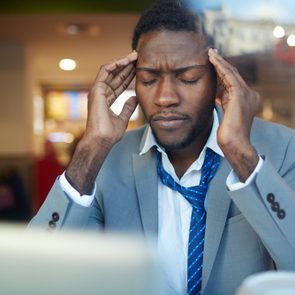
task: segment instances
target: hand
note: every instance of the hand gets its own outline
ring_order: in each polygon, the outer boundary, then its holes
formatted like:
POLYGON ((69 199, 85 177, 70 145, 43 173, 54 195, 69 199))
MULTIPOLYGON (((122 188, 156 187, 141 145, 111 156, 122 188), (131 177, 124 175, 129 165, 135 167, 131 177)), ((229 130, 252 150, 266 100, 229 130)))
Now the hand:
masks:
POLYGON ((102 166, 104 161, 114 144, 121 139, 127 127, 129 119, 137 105, 136 97, 131 97, 125 104, 120 114, 115 116, 110 107, 117 98, 129 85, 135 75, 135 67, 134 63, 137 58, 137 53, 133 52, 124 58, 107 65, 102 66, 98 74, 94 84, 88 96, 88 114, 86 128, 84 135, 78 144, 71 161, 66 171, 66 177, 70 184, 81 194, 90 194, 93 188, 95 179, 102 166))
POLYGON ((213 49, 208 49, 209 59, 215 68, 219 81, 222 85, 223 91, 221 91, 221 105, 224 111, 224 115, 219 127, 217 135, 217 141, 233 168, 240 178, 241 182, 247 179, 247 178, 255 168, 258 162, 258 156, 250 141, 250 134, 252 123, 260 102, 260 97, 256 92, 249 88, 236 69, 226 61, 213 49), (245 168, 241 167, 246 162, 248 163, 245 168))
POLYGON ((110 107, 117 98, 129 85, 135 75, 135 68, 134 63, 137 58, 137 52, 133 52, 126 57, 109 64, 101 67, 94 84, 88 96, 88 115, 86 127, 85 136, 89 136, 94 139, 99 139, 107 143, 111 146, 121 139, 127 127, 130 118, 137 105, 136 97, 131 97, 125 104, 119 116, 114 114, 110 108, 110 107))

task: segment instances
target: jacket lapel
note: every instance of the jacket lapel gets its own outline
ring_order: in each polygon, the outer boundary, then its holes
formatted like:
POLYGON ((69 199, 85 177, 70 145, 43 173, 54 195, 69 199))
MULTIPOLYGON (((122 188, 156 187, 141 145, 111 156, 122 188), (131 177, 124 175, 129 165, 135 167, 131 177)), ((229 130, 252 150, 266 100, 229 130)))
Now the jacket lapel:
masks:
POLYGON ((231 200, 226 191, 226 179, 231 169, 226 159, 222 159, 220 166, 215 176, 211 182, 207 195, 207 212, 206 227, 204 248, 203 269, 203 284, 202 288, 205 288, 209 278, 219 246, 222 236, 224 228, 227 218, 231 200))
MULTIPOLYGON (((203 280, 202 287, 203 292, 208 282, 221 240, 224 228, 227 218, 231 202, 230 198, 226 191, 226 179, 230 172, 231 168, 228 162, 225 158, 222 158, 219 168, 215 176, 211 181, 207 195, 207 212, 206 227, 204 247, 203 268, 203 280)), ((220 123, 222 121, 223 113, 222 108, 218 105, 214 108, 216 109, 220 123)))
POLYGON ((147 235, 158 236, 158 183, 156 169, 156 163, 153 148, 150 151, 142 155, 133 154, 133 169, 137 193, 144 232, 147 235))

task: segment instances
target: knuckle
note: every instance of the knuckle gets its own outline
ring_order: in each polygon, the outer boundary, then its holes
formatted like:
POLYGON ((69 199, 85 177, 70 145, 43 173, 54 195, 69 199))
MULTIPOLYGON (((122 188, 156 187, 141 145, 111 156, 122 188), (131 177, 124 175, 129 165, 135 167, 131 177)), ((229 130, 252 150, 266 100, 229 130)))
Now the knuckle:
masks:
POLYGON ((128 82, 125 80, 123 80, 122 85, 125 90, 128 86, 128 82))
POLYGON ((87 95, 87 99, 90 100, 91 98, 91 90, 90 90, 87 95))
POLYGON ((87 96, 88 98, 89 99, 94 96, 100 91, 100 93, 102 89, 104 91, 106 87, 105 83, 99 81, 94 84, 96 85, 93 85, 89 92, 87 96))
POLYGON ((105 68, 109 65, 105 64, 102 64, 100 67, 100 71, 103 71, 107 69, 105 68))
POLYGON ((115 93, 115 89, 110 85, 107 85, 107 89, 112 93, 114 94, 115 93))
POLYGON ((88 93, 87 97, 89 101, 91 98, 92 97, 93 97, 95 93, 95 86, 93 86, 88 93))
POLYGON ((236 74, 240 73, 239 72, 238 69, 234 66, 232 66, 232 72, 236 74))

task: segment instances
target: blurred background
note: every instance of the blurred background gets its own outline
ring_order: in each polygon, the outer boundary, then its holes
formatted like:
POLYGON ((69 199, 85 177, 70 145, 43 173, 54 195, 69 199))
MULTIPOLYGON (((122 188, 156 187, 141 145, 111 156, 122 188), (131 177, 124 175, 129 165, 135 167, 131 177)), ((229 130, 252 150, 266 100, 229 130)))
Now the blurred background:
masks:
MULTIPOLYGON (((132 33, 141 11, 150 6, 152 0, 110 0, 106 1, 98 0, 21 1, 13 0, 3 0, 0 4, 0 220, 26 221, 38 210, 55 179, 65 168, 76 144, 85 129, 87 93, 101 65, 112 61, 129 53, 132 33)), ((249 85, 262 95, 262 105, 258 115, 264 119, 285 124, 290 127, 295 128, 295 1, 289 0, 209 0, 205 1, 187 0, 186 3, 199 13, 205 28, 214 38, 216 46, 225 57, 236 66, 249 85)), ((128 128, 134 128, 145 122, 138 108, 131 121, 128 128)), ((132 83, 129 90, 120 97, 119 101, 114 107, 115 112, 119 112, 123 101, 135 91, 132 83)))

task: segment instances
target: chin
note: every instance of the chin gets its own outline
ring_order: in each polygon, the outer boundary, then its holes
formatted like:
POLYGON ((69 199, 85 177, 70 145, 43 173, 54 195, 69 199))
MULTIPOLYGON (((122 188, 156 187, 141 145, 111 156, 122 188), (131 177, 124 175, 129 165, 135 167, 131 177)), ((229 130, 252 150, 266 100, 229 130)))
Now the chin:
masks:
POLYGON ((155 132, 153 132, 156 140, 159 145, 163 148, 168 151, 175 150, 180 150, 185 148, 189 146, 197 137, 194 131, 196 130, 192 130, 185 135, 184 137, 182 132, 182 138, 175 133, 171 136, 162 136, 158 134, 155 132))
POLYGON ((166 142, 168 143, 159 142, 160 146, 166 150, 167 151, 179 150, 183 149, 189 145, 184 142, 174 142, 170 143, 166 142))

